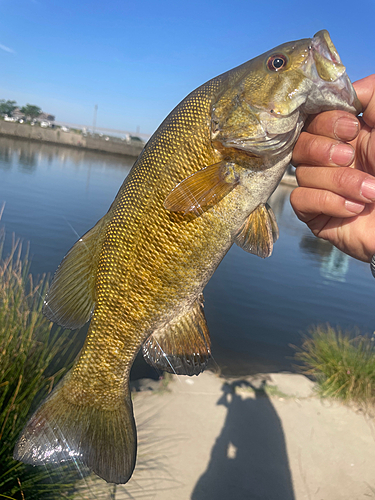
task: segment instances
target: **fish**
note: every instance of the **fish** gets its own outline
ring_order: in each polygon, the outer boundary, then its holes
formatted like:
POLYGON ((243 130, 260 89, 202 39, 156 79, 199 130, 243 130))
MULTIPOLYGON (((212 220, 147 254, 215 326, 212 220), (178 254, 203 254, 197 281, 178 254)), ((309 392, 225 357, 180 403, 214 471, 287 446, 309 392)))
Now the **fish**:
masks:
POLYGON ((146 361, 159 370, 178 374, 197 375, 205 369, 211 357, 211 342, 204 311, 203 289, 234 242, 249 253, 265 258, 270 256, 279 234, 276 219, 267 201, 279 183, 291 159, 293 148, 308 116, 327 110, 340 109, 356 115, 361 112, 361 106, 328 31, 322 30, 313 37, 283 44, 203 84, 187 96, 167 117, 149 140, 124 181, 107 214, 71 248, 58 267, 44 301, 43 313, 53 322, 70 329, 76 329, 91 321, 84 345, 72 368, 31 417, 20 436, 14 450, 14 459, 33 465, 79 460, 100 477, 111 483, 123 484, 129 480, 135 468, 137 441, 129 381, 129 373, 137 353, 141 350, 146 361))

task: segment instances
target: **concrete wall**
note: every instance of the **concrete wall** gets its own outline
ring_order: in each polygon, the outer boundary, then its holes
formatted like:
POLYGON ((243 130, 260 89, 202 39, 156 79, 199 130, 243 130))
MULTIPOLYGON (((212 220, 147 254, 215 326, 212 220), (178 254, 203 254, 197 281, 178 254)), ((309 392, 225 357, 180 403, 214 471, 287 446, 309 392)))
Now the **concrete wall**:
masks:
MULTIPOLYGON (((116 141, 107 141, 103 138, 95 138, 88 136, 86 138, 81 136, 85 141, 85 146, 87 149, 94 150, 103 151, 111 153, 131 156, 138 157, 142 150, 144 145, 143 143, 137 144, 128 144, 124 142, 116 141)), ((61 134, 65 134, 62 131, 61 134)))
POLYGON ((7 122, 0 120, 0 135, 23 138, 26 139, 52 143, 85 149, 101 151, 117 154, 138 157, 143 148, 143 144, 128 144, 123 142, 117 141, 106 140, 102 138, 85 137, 73 131, 65 132, 58 128, 54 129, 50 128, 42 128, 38 125, 33 126, 26 124, 7 122))

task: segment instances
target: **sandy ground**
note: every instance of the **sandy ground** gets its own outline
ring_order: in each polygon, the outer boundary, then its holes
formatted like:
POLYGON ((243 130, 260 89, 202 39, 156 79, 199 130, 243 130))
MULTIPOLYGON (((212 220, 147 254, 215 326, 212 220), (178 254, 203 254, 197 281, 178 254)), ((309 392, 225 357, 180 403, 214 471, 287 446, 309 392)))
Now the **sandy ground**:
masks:
POLYGON ((161 500, 259 500, 351 500, 375 498, 375 429, 374 420, 339 403, 320 399, 313 394, 313 383, 303 376, 294 374, 274 374, 227 380, 207 371, 198 377, 173 377, 166 390, 145 390, 135 395, 135 411, 140 441, 137 466, 133 477, 126 486, 117 486, 116 492, 112 497, 118 500, 143 498, 161 500))

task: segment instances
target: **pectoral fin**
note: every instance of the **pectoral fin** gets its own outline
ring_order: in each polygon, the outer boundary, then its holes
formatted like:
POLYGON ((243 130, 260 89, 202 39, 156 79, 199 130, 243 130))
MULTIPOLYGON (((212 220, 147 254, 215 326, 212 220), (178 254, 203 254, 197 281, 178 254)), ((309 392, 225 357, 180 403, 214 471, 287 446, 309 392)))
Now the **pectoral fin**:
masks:
POLYGON ((91 317, 95 303, 95 292, 94 288, 97 265, 100 251, 105 232, 106 216, 104 216, 93 228, 80 238, 63 259, 56 272, 44 301, 43 312, 48 319, 66 328, 73 329, 82 327, 91 317))
POLYGON ((198 298, 190 309, 186 313, 179 317, 177 321, 173 321, 160 330, 154 332, 143 345, 142 349, 144 358, 149 364, 157 369, 181 375, 197 375, 204 370, 211 355, 209 333, 203 309, 203 300, 198 298))
POLYGON ((272 253, 274 241, 275 243, 279 236, 279 232, 275 216, 271 208, 268 204, 260 204, 249 216, 246 220, 236 238, 235 243, 246 251, 257 255, 263 258, 269 257, 272 253))
POLYGON ((216 204, 231 191, 239 183, 239 177, 234 168, 234 164, 223 161, 204 168, 188 177, 178 184, 169 194, 165 200, 164 207, 168 210, 174 212, 183 212, 185 215, 190 212, 200 215, 206 210, 216 204))

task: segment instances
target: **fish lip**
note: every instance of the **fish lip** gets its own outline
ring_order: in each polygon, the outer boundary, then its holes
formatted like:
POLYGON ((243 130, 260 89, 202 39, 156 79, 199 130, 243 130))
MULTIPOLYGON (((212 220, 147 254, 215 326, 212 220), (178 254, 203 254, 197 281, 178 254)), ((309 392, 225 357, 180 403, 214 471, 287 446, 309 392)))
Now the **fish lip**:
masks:
POLYGON ((329 34, 327 30, 321 30, 317 32, 311 40, 311 49, 315 50, 325 58, 335 64, 342 64, 341 59, 335 47, 332 42, 329 34))
POLYGON ((325 82, 332 83, 338 81, 342 76, 346 75, 346 68, 342 64, 341 59, 333 43, 327 30, 322 30, 314 35, 308 48, 309 50, 309 55, 308 60, 314 69, 312 73, 315 83, 320 83, 325 82), (326 64, 329 69, 325 75, 322 75, 322 64, 326 64))
POLYGON ((343 97, 342 106, 348 111, 359 115, 363 110, 362 106, 357 96, 350 80, 346 72, 346 68, 342 64, 341 59, 333 43, 327 30, 321 30, 314 35, 308 48, 309 54, 304 68, 304 72, 316 85, 322 89, 328 83, 331 88, 335 88, 338 94, 343 97), (318 56, 320 60, 324 59, 336 66, 337 74, 337 78, 331 78, 328 82, 321 78, 315 66, 315 60, 318 56))

